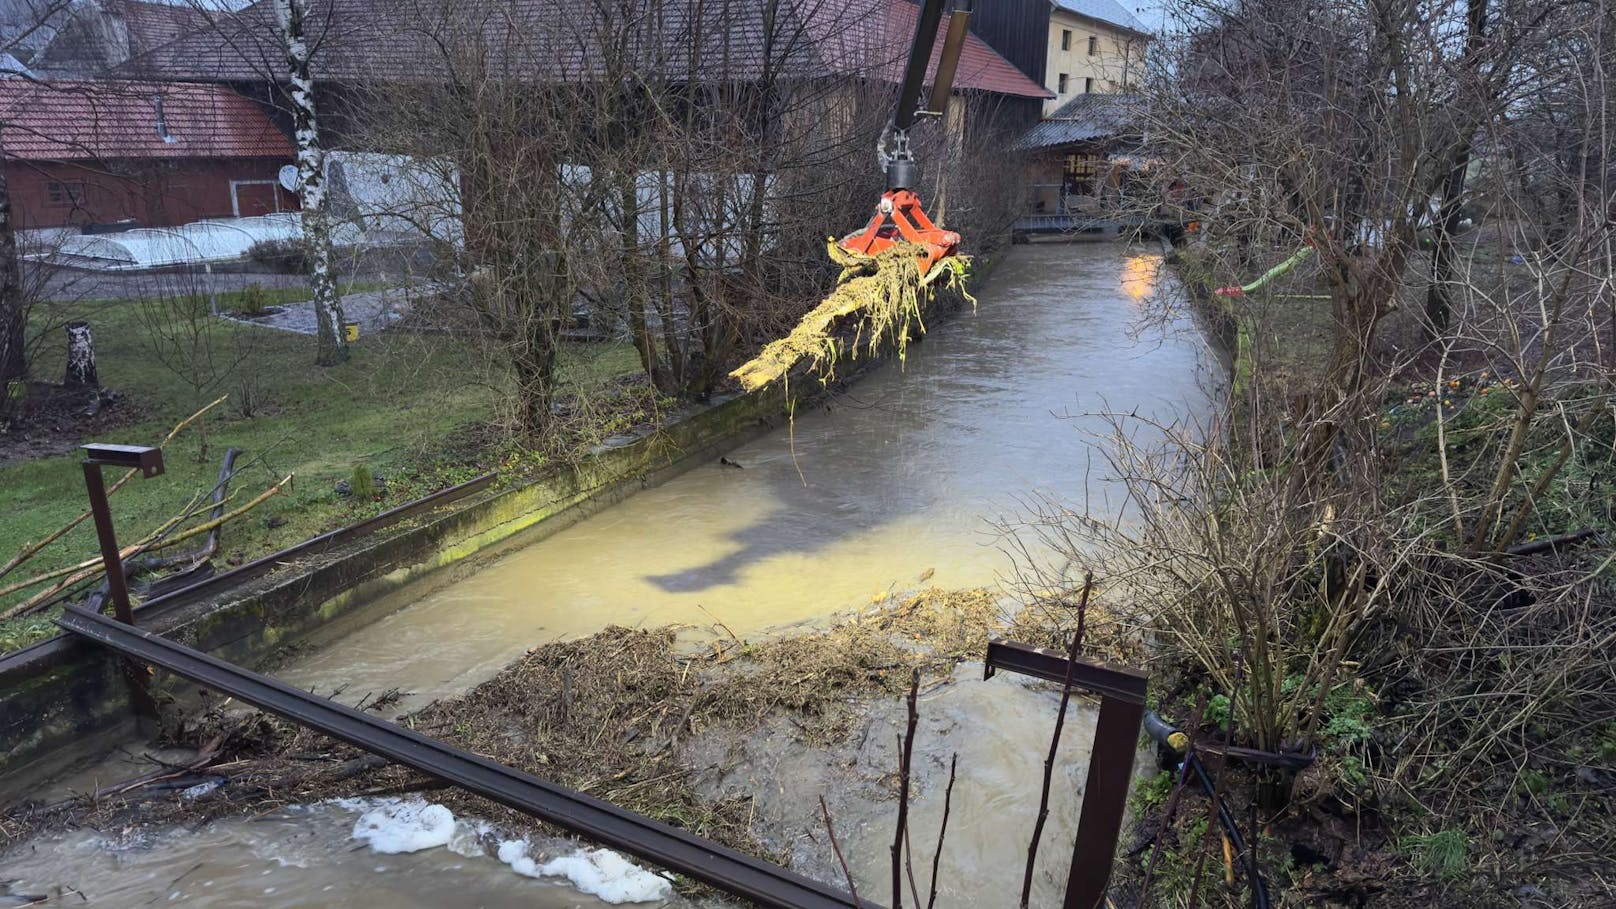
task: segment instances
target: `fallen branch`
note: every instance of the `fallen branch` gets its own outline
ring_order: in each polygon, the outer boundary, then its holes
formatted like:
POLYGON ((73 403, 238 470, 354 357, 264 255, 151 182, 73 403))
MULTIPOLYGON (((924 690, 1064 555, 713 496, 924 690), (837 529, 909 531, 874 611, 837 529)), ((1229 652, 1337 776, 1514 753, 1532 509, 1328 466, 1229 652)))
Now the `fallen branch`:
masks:
MULTIPOLYGON (((289 475, 248 503, 228 513, 168 538, 163 537, 171 529, 191 516, 189 511, 173 518, 143 540, 120 551, 121 560, 125 562, 143 552, 161 550, 208 532, 251 511, 278 493, 293 480, 294 475, 289 475)), ((0 595, 29 587, 66 573, 70 575, 59 583, 0 614, 0 622, 44 607, 59 593, 104 572, 104 566, 100 560, 95 559, 1 590, 0 595)))
MULTIPOLYGON (((42 607, 58 594, 104 571, 102 559, 94 558, 0 589, 2 596, 58 578, 64 579, 0 614, 0 622, 27 613, 42 607)), ((187 510, 167 521, 155 531, 135 543, 120 550, 120 561, 125 560, 145 550, 155 538, 190 517, 188 505, 187 510)))
POLYGON ((831 240, 827 244, 832 259, 844 266, 843 280, 825 300, 807 313, 786 337, 771 342, 755 357, 730 373, 750 392, 786 376, 801 360, 810 359, 814 367, 834 363, 844 346, 833 334, 836 326, 849 317, 862 316, 862 324, 845 349, 856 354, 861 342, 873 356, 889 340, 895 344, 900 359, 904 358, 911 329, 925 330, 921 312, 932 296, 931 285, 935 282, 958 286, 965 268, 959 259, 942 260, 929 275, 921 276, 917 257, 918 247, 899 243, 872 259, 848 253, 831 240))
POLYGON ((212 739, 202 747, 194 759, 181 765, 169 765, 106 787, 100 788, 86 795, 72 797, 38 808, 37 813, 55 813, 82 803, 94 803, 111 796, 120 795, 151 784, 181 777, 205 768, 213 761, 226 737, 222 734, 212 739))
MULTIPOLYGON (((91 517, 92 511, 86 510, 63 526, 36 543, 27 545, 0 569, 1 578, 91 517)), ((173 428, 158 446, 162 450, 188 426, 227 399, 227 395, 215 400, 182 421, 173 428)), ((131 469, 109 487, 106 493, 109 497, 140 473, 138 469, 131 469)))
POLYGON ((165 549, 184 541, 209 532, 251 511, 282 491, 285 486, 293 481, 295 475, 289 474, 255 498, 242 506, 220 517, 188 529, 172 537, 158 541, 147 547, 151 550, 165 549))

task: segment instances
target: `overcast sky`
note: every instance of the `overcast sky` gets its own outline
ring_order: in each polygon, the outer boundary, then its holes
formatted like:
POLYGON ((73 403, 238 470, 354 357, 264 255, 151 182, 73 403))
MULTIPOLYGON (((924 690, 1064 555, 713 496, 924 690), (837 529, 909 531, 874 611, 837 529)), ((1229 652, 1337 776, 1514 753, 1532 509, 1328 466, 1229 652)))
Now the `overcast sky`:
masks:
POLYGON ((1136 17, 1153 31, 1161 30, 1165 12, 1164 4, 1158 0, 1120 0, 1136 17))

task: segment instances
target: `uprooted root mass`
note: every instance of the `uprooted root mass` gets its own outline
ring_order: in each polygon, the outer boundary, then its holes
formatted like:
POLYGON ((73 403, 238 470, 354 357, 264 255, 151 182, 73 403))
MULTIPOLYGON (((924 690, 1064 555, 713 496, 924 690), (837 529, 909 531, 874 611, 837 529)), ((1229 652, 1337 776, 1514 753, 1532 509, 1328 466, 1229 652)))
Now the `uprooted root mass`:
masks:
POLYGON ((937 285, 964 289, 966 262, 954 256, 938 263, 929 274, 922 275, 919 266, 920 247, 900 243, 871 258, 847 252, 833 239, 826 243, 831 259, 844 268, 838 286, 825 300, 805 315, 786 337, 772 341, 755 358, 730 373, 750 392, 787 375, 799 363, 807 359, 812 370, 826 374, 844 350, 856 356, 861 347, 873 356, 891 342, 902 360, 911 334, 924 331, 923 314, 937 285), (838 334, 838 328, 857 316, 857 325, 850 340, 838 334))

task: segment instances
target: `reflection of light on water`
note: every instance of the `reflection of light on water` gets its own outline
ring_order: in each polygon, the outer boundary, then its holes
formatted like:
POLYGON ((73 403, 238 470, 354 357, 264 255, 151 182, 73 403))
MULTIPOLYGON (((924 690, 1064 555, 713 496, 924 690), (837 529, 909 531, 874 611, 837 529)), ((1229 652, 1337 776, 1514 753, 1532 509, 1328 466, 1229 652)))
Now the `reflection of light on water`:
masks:
POLYGON ((1145 300, 1154 289, 1163 260, 1160 255, 1140 255, 1127 258, 1124 263, 1121 278, 1121 287, 1131 300, 1138 302, 1145 300))

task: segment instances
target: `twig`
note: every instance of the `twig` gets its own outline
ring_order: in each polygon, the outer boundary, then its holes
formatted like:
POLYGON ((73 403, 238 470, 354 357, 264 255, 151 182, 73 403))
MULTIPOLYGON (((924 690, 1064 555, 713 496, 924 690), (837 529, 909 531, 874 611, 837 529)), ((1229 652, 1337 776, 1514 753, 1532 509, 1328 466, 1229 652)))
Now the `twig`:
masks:
POLYGON ((920 677, 920 671, 917 667, 912 674, 910 691, 907 700, 908 717, 905 735, 901 738, 900 784, 897 825, 891 850, 892 868, 892 909, 902 909, 903 847, 907 830, 912 752, 918 716, 917 701, 920 677))
POLYGON ((699 603, 695 605, 705 614, 714 621, 715 625, 729 635, 732 641, 741 643, 741 639, 724 623, 720 619, 704 606, 699 603))
POLYGON ((939 833, 934 856, 927 909, 933 909, 937 897, 940 860, 951 810, 951 798, 956 776, 958 752, 952 755, 949 780, 945 792, 945 799, 939 833))
MULTIPOLYGON (((36 543, 26 546, 0 569, 0 576, 4 576, 91 517, 92 511, 86 510, 63 526, 36 543)), ((157 447, 164 448, 183 430, 210 410, 227 399, 227 394, 210 403, 175 426, 157 447)), ((139 473, 138 469, 131 469, 109 487, 107 491, 108 497, 116 492, 139 473)))
POLYGON ((159 769, 94 791, 82 796, 71 797, 39 808, 37 813, 54 813, 84 802, 95 803, 106 797, 122 794, 154 783, 182 777, 208 767, 216 756, 225 738, 225 734, 220 734, 205 744, 191 761, 181 765, 167 765, 159 769))
POLYGON ((822 811, 822 815, 829 840, 834 854, 840 865, 855 907, 861 906, 854 880, 842 851, 835 836, 831 819, 825 799, 822 794, 819 798, 822 811))
POLYGON ((1075 665, 1082 648, 1086 611, 1093 585, 1092 572, 1086 573, 1078 607, 1078 624, 1069 648, 1067 665, 1059 709, 1044 768, 1039 809, 1027 856, 1020 902, 1021 909, 1028 909, 1037 855, 1042 834, 1049 812, 1049 803, 1054 767, 1070 698, 1075 665))

